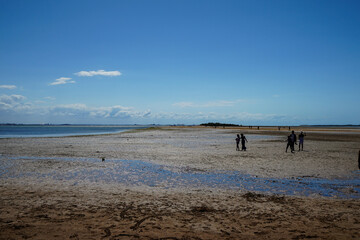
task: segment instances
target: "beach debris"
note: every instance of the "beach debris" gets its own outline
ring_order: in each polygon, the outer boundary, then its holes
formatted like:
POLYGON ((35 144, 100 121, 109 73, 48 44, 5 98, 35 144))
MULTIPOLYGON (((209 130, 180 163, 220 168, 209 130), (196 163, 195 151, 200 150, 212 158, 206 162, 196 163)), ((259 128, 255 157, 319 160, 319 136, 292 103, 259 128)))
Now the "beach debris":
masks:
POLYGON ((360 151, 359 149, 358 160, 358 167, 360 170, 360 151))
POLYGON ((241 196, 247 200, 248 201, 252 201, 250 202, 257 201, 263 201, 261 200, 260 199, 260 198, 264 198, 266 196, 263 194, 259 194, 251 192, 248 192, 244 194, 241 196))
POLYGON ((130 205, 125 208, 124 209, 120 214, 120 218, 124 219, 127 211, 132 209, 133 207, 132 203, 131 205, 130 205))
POLYGON ((105 234, 106 235, 101 238, 106 238, 110 236, 111 236, 111 232, 109 228, 105 228, 104 230, 105 234))
POLYGON ((102 162, 106 161, 105 160, 104 156, 102 159, 102 162))
POLYGON ((79 237, 77 233, 74 234, 69 237, 70 239, 79 240, 79 237))
POLYGON ((216 210, 211 207, 209 207, 203 204, 204 205, 198 206, 196 206, 191 208, 191 212, 194 214, 200 214, 208 212, 213 212, 216 210))
POLYGON ((122 233, 123 234, 114 235, 112 239, 115 239, 117 237, 129 237, 138 238, 136 239, 140 238, 140 236, 136 234, 132 234, 122 233))
POLYGON ((141 223, 142 223, 146 220, 155 216, 151 215, 149 216, 147 216, 139 220, 131 227, 129 228, 135 231, 136 230, 140 227, 141 223))
POLYGON ((283 204, 287 202, 287 198, 286 200, 285 196, 275 195, 277 194, 273 195, 260 194, 251 192, 248 192, 244 194, 241 196, 247 200, 247 201, 252 202, 272 202, 280 204, 283 204))

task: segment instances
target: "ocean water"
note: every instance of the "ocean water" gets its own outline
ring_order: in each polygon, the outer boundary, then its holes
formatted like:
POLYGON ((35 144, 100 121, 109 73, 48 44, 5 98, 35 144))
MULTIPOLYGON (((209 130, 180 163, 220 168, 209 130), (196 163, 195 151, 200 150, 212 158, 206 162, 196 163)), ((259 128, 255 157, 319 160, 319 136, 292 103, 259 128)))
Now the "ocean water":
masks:
POLYGON ((102 125, 0 125, 0 138, 8 138, 31 137, 54 137, 65 136, 86 135, 101 134, 122 132, 127 130, 136 129, 146 128, 147 126, 134 125, 124 126, 102 125))

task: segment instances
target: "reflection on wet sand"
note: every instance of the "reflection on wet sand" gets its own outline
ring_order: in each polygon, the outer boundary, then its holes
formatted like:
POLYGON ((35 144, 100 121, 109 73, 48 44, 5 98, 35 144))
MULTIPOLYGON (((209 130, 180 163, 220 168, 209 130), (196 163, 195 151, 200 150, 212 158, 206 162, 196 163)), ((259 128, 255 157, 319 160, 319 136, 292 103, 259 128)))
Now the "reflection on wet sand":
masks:
POLYGON ((342 179, 329 179, 315 178, 311 176, 306 176, 287 179, 288 178, 267 178, 254 176, 236 171, 206 171, 198 169, 186 167, 175 167, 167 166, 136 160, 107 160, 104 162, 97 159, 62 158, 17 157, 10 157, 0 156, 0 178, 19 178, 30 177, 32 181, 48 179, 60 181, 68 181, 74 184, 82 183, 83 184, 100 182, 104 184, 109 183, 116 183, 128 186, 136 186, 145 185, 151 187, 158 187, 166 189, 171 188, 215 188, 243 191, 253 191, 268 194, 279 194, 301 196, 318 196, 344 198, 360 198, 360 181, 358 174, 354 174, 352 178, 342 179), (44 167, 38 168, 39 163, 44 167))

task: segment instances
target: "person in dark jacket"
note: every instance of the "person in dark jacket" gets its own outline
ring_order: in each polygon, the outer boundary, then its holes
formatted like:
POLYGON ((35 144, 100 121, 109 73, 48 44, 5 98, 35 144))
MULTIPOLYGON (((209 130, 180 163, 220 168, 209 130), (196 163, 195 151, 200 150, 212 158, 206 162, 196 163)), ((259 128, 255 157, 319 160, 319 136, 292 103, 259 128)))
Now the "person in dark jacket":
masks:
POLYGON ((301 151, 303 151, 304 137, 306 136, 305 132, 304 134, 302 130, 301 133, 299 135, 299 152, 301 147, 301 151))
POLYGON ((290 147, 291 150, 292 140, 291 136, 290 134, 287 138, 287 142, 286 151, 286 153, 289 147, 290 147))
POLYGON ((236 141, 236 151, 240 151, 239 145, 240 141, 240 137, 238 133, 237 135, 237 138, 235 139, 236 141))
POLYGON ((241 138, 242 150, 240 151, 246 151, 245 141, 248 142, 248 141, 245 136, 241 133, 241 138))
POLYGON ((295 152, 294 147, 295 144, 297 144, 296 141, 297 141, 296 136, 293 130, 292 133, 288 136, 287 140, 287 144, 286 151, 286 153, 289 147, 290 147, 292 153, 294 153, 295 152))
POLYGON ((290 147, 291 147, 291 151, 293 154, 294 150, 295 152, 294 145, 297 144, 297 138, 295 133, 294 132, 293 130, 291 134, 290 134, 292 142, 292 143, 290 147))

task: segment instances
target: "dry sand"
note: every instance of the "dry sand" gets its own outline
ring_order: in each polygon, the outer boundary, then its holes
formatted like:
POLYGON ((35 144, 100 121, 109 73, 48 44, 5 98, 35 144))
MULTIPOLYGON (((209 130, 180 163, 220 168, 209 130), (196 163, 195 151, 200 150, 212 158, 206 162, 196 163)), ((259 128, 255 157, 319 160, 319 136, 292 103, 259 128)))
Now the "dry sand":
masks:
MULTIPOLYGON (((0 239, 191 239, 360 239, 360 193, 352 185, 343 190, 346 197, 327 197, 315 194, 306 197, 302 192, 291 195, 275 195, 268 192, 255 192, 240 188, 236 189, 203 185, 191 186, 183 185, 169 187, 164 180, 150 184, 143 182, 122 167, 121 174, 131 176, 131 184, 116 179, 116 174, 109 179, 106 172, 125 164, 116 159, 137 160, 162 166, 166 169, 197 174, 228 171, 264 178, 281 179, 359 179, 358 158, 360 147, 360 132, 356 130, 303 128, 307 133, 304 146, 305 152, 285 153, 287 131, 268 128, 254 129, 223 129, 187 127, 162 127, 145 130, 106 135, 73 137, 43 138, 0 139, 1 168, 0 183, 0 239), (244 132, 248 139, 248 152, 235 151, 235 134, 244 132)), ((140 174, 147 174, 146 170, 140 174)))

